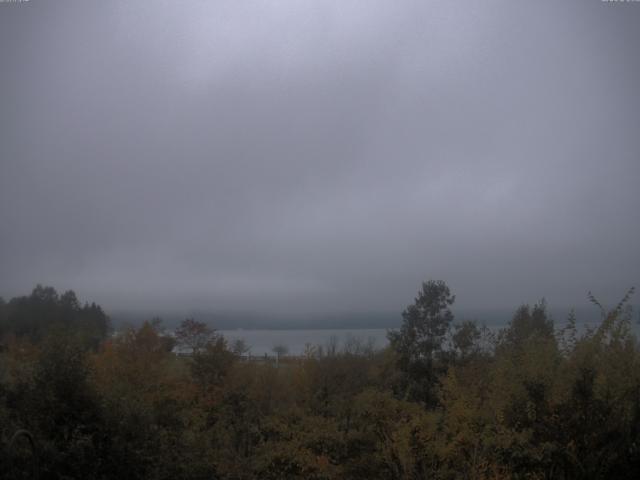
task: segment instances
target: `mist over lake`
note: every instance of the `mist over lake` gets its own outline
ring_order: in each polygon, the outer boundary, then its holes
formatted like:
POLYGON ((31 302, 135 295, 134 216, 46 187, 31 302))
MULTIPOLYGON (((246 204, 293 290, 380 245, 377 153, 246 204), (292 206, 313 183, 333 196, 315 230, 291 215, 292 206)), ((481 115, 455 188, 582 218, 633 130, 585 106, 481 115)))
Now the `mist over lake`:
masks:
POLYGON ((325 347, 334 342, 340 351, 349 341, 355 340, 364 345, 369 345, 376 349, 383 349, 388 343, 386 329, 363 329, 351 330, 347 329, 297 330, 239 330, 224 330, 218 331, 231 343, 239 339, 244 340, 250 348, 250 355, 260 356, 266 354, 270 356, 274 355, 273 348, 277 346, 283 346, 287 348, 288 354, 296 356, 304 354, 306 346, 320 346, 325 347))
MULTIPOLYGON (((289 355, 303 355, 308 346, 320 346, 325 347, 331 344, 337 345, 338 350, 343 349, 347 343, 354 340, 377 349, 383 349, 389 345, 387 333, 398 328, 399 324, 392 324, 386 328, 314 328, 296 329, 278 328, 256 329, 251 328, 223 329, 218 330, 227 340, 230 344, 239 339, 244 340, 250 348, 250 355, 274 355, 273 348, 277 346, 286 346, 289 355)), ((500 330, 507 327, 513 315, 514 311, 504 310, 495 310, 488 312, 464 312, 461 316, 461 321, 472 319, 485 326, 492 332, 497 334, 500 330)), ((584 307, 574 310, 578 327, 580 331, 596 327, 602 320, 598 311, 594 308, 584 307)), ((556 329, 561 329, 566 326, 570 309, 552 309, 550 316, 554 317, 556 329)), ((636 313, 631 324, 634 333, 640 333, 640 315, 636 306, 636 313)), ((321 325, 320 321, 315 325, 321 325)))

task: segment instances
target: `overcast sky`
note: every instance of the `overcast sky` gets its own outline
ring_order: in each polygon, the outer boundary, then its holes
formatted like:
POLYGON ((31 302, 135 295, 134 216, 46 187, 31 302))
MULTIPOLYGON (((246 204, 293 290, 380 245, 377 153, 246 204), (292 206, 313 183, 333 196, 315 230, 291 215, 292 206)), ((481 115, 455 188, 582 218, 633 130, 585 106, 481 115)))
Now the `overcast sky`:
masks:
POLYGON ((167 306, 264 312, 399 311, 413 299, 422 279, 446 279, 463 307, 504 307, 545 297, 554 305, 582 305, 589 289, 611 304, 640 279, 640 3, 608 3, 598 0, 562 1, 350 1, 346 0, 200 1, 43 1, 0 3, 0 296, 26 294, 37 282, 77 291, 82 299, 96 300, 109 309, 167 306))

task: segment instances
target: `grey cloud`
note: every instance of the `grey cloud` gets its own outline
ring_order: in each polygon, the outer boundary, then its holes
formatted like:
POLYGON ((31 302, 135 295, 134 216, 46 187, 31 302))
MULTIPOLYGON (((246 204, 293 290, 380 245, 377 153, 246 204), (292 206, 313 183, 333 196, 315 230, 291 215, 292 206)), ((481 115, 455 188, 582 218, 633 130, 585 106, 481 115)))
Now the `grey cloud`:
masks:
POLYGON ((613 300, 638 279, 640 230, 636 221, 640 172, 639 5, 597 2, 354 2, 199 2, 45 2, 0 5, 0 58, 3 74, 0 119, 0 295, 21 294, 38 282, 69 288, 112 307, 156 304, 259 311, 398 311, 411 300, 421 279, 446 278, 465 306, 510 306, 544 296, 562 306, 582 301, 589 288, 613 300))

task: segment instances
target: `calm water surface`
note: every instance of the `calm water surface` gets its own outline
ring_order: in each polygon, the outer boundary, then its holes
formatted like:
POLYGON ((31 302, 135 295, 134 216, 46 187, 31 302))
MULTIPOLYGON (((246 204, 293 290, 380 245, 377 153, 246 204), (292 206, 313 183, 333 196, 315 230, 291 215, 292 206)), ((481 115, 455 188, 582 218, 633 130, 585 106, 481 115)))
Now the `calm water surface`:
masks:
MULTIPOLYGON (((374 329, 265 329, 261 330, 255 329, 218 330, 225 336, 230 345, 237 339, 242 339, 251 347, 250 354, 254 356, 261 356, 265 354, 274 355, 273 348, 278 345, 284 345, 288 350, 288 355, 300 355, 304 353, 307 344, 325 346, 335 338, 337 342, 339 351, 351 339, 356 339, 365 344, 372 343, 375 349, 382 349, 388 345, 387 335, 388 329, 378 328, 374 329)), ((599 326, 599 320, 592 316, 589 322, 578 322, 578 333, 582 333, 587 325, 595 327, 599 326)), ((496 335, 501 328, 506 327, 506 322, 493 324, 489 323, 487 327, 496 335)), ((640 316, 638 320, 633 322, 631 326, 636 336, 640 339, 640 316)), ((560 316, 560 321, 555 322, 555 329, 561 329, 565 324, 564 318, 560 316)))
POLYGON ((356 339, 366 343, 372 342, 376 349, 385 347, 388 342, 386 338, 387 329, 321 329, 313 330, 309 329, 299 330, 247 330, 239 329, 235 330, 219 330, 231 345, 236 339, 242 339, 251 347, 250 354, 260 356, 266 354, 273 355, 273 348, 277 345, 283 345, 287 347, 290 355, 300 355, 304 353, 306 344, 326 346, 335 337, 339 350, 351 339, 356 339))

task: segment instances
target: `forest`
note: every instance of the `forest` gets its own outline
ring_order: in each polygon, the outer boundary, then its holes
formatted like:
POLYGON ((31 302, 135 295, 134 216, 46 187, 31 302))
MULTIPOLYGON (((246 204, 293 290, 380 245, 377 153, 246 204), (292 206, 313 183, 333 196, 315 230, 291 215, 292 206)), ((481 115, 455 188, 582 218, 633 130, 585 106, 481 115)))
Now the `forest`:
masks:
POLYGON ((456 298, 445 282, 432 280, 422 283, 415 301, 403 311, 400 328, 388 332, 389 346, 380 350, 355 340, 342 345, 309 345, 303 356, 283 356, 279 362, 246 360, 244 345, 230 345, 212 326, 186 318, 174 332, 167 331, 158 318, 114 332, 106 313, 99 305, 81 303, 72 290, 59 294, 54 288, 38 286, 28 295, 0 302, 0 477, 10 479, 262 479, 555 479, 640 478, 640 346, 633 330, 632 288, 613 309, 606 309, 591 293, 588 298, 601 315, 600 323, 585 329, 574 314, 555 324, 544 301, 516 308, 509 324, 497 332, 470 321, 457 321, 452 310, 456 298))

